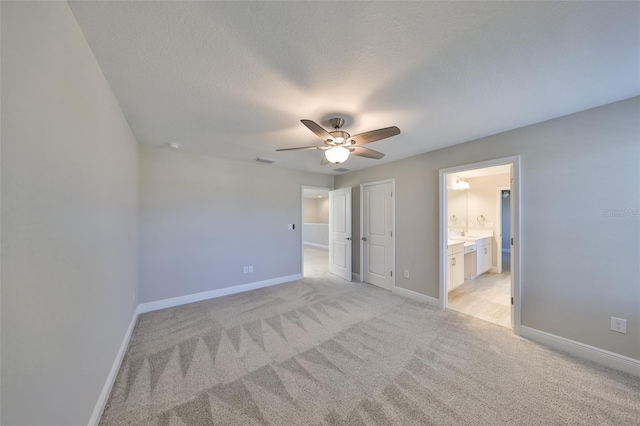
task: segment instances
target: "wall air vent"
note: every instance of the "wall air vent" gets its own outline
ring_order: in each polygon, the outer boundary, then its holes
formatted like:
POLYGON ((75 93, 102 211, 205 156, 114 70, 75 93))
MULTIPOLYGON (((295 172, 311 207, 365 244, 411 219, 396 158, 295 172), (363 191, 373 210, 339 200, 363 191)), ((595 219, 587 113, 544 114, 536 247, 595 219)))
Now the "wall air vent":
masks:
POLYGON ((272 164, 276 161, 275 160, 271 160, 258 157, 255 161, 261 163, 268 164, 272 164))
POLYGON ((338 169, 334 169, 334 171, 342 173, 345 172, 349 171, 351 169, 343 168, 336 168, 338 169))

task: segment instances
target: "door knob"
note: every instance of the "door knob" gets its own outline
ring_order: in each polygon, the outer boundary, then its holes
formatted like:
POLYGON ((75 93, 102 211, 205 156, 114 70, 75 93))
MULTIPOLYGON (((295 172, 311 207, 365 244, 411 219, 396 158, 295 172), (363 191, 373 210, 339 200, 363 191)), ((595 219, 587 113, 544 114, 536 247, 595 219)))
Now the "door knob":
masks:
POLYGON ((351 237, 346 237, 346 240, 351 240, 351 237))
POLYGON ((367 238, 366 237, 362 237, 362 238, 363 241, 367 241, 367 238))

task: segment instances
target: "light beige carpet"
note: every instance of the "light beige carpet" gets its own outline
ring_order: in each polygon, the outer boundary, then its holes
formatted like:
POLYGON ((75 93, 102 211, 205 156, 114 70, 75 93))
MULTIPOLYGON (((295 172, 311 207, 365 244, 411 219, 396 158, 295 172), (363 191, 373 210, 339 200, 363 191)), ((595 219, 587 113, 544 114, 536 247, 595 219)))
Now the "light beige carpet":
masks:
POLYGON ((313 424, 348 425, 432 424, 439 425, 564 425, 585 424, 640 425, 640 379, 565 355, 513 335, 508 329, 460 314, 429 307, 366 284, 348 283, 327 274, 295 282, 141 315, 100 424, 130 424, 173 425, 304 425, 313 424))

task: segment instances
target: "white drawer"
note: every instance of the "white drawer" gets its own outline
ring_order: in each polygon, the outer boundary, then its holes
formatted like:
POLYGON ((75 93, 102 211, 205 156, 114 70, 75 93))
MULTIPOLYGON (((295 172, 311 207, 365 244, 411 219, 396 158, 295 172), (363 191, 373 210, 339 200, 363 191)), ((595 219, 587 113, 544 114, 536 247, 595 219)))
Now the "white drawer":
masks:
POLYGON ((468 246, 465 246, 464 251, 465 254, 475 252, 477 251, 477 246, 476 244, 472 244, 468 246))

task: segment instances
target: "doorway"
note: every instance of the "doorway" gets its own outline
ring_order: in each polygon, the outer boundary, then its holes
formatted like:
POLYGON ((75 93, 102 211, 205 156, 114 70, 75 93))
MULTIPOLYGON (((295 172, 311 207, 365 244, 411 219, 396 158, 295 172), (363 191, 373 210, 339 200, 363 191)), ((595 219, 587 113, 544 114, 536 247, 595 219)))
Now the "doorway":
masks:
POLYGON ((496 197, 496 215, 497 219, 496 228, 499 232, 496 236, 497 248, 496 252, 497 260, 497 273, 510 272, 510 259, 511 213, 511 191, 510 187, 498 187, 496 197))
POLYGON ((440 170, 440 216, 441 228, 440 251, 441 268, 440 279, 440 307, 451 309, 513 329, 515 333, 519 333, 520 319, 519 263, 518 255, 519 215, 519 156, 500 159, 440 170), (505 202, 509 203, 509 209, 502 209, 505 202), (503 255, 503 248, 509 249, 503 255), (505 248, 504 241, 508 242, 505 248))
POLYGON ((302 186, 302 224, 301 241, 302 263, 301 268, 303 277, 310 277, 323 275, 328 272, 329 266, 329 188, 302 186))

